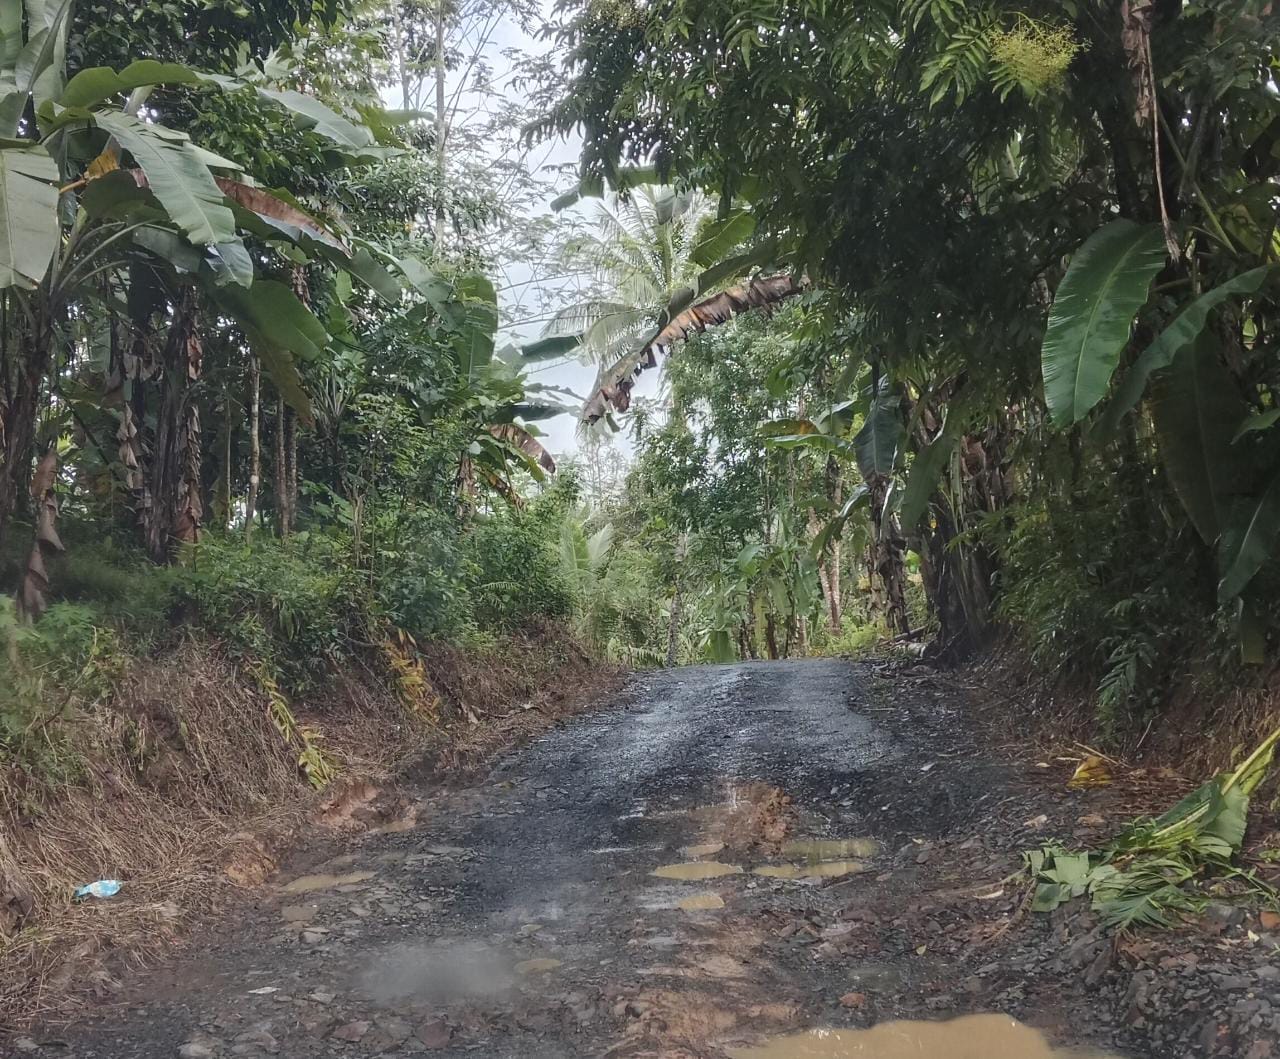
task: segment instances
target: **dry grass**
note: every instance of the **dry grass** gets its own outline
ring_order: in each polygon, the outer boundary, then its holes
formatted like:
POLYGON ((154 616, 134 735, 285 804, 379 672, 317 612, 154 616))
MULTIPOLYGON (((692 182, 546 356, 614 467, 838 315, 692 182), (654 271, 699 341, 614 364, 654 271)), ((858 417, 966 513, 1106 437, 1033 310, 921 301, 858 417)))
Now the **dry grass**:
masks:
POLYGON ((360 803, 360 789, 383 783, 415 761, 428 760, 432 772, 483 761, 500 748, 519 741, 616 682, 617 673, 603 671, 551 630, 543 630, 490 656, 477 656, 439 647, 424 652, 425 666, 443 701, 437 717, 411 713, 375 672, 336 674, 324 696, 294 708, 340 766, 341 778, 327 797, 310 792, 270 718, 260 689, 215 650, 189 642, 158 660, 139 662, 126 674, 110 706, 71 720, 68 739, 86 768, 72 787, 50 792, 14 766, 0 770, 0 1030, 67 1017, 85 994, 107 996, 118 988, 117 973, 152 961, 199 922, 272 874, 280 851, 335 802, 360 803), (107 901, 72 902, 75 887, 102 877, 122 879, 122 892, 107 901))

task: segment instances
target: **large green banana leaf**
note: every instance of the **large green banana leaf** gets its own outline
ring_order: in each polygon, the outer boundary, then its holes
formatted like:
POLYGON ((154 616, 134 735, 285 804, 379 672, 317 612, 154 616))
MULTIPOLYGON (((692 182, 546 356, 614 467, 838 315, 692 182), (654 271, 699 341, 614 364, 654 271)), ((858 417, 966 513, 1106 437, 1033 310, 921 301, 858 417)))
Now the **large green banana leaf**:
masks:
POLYGON ((492 282, 483 274, 473 273, 459 277, 455 284, 456 291, 462 302, 463 316, 461 326, 454 343, 460 372, 470 380, 474 380, 493 358, 497 322, 496 293, 492 282))
POLYGON ((1267 265, 1245 272, 1221 284, 1192 301, 1141 354, 1117 387, 1115 394, 1100 418, 1097 427, 1099 435, 1105 437, 1111 433, 1125 414, 1137 404, 1151 376, 1168 365, 1179 351, 1199 336, 1212 309, 1233 295, 1256 292, 1274 266, 1267 265))
POLYGON ((864 479, 869 482, 873 477, 892 475, 899 454, 904 432, 898 396, 891 391, 883 390, 871 399, 863 426, 853 440, 859 469, 864 479))
POLYGON ((8 147, 0 149, 0 287, 17 286, 32 289, 43 279, 49 268, 58 244, 59 232, 57 216, 58 170, 55 162, 41 145, 26 148, 8 147))
POLYGON ((1042 348, 1042 369, 1046 400, 1052 420, 1060 427, 1070 426, 1084 417, 1105 395, 1122 350, 1128 340, 1133 319, 1147 298, 1150 282, 1166 261, 1161 228, 1118 218, 1097 231, 1076 252, 1055 296, 1042 348))
POLYGON ((1234 499, 1238 495, 1242 467, 1239 455, 1232 450, 1232 436, 1247 409, 1210 338, 1202 334, 1201 338, 1178 353, 1168 371, 1158 376, 1153 387, 1152 413, 1161 455, 1169 480, 1202 539, 1212 546, 1222 534, 1234 499))
POLYGON ((185 135, 141 122, 126 113, 104 112, 95 115, 95 122, 114 137, 121 146, 130 153, 146 175, 150 188, 174 222, 194 244, 207 246, 235 239, 235 218, 207 166, 191 148, 185 135))
POLYGON ((1274 552, 1276 540, 1280 533, 1280 474, 1276 474, 1260 495, 1240 500, 1232 511, 1232 516, 1223 534, 1219 554, 1222 576, 1219 586, 1219 601, 1225 603, 1239 595, 1274 552))

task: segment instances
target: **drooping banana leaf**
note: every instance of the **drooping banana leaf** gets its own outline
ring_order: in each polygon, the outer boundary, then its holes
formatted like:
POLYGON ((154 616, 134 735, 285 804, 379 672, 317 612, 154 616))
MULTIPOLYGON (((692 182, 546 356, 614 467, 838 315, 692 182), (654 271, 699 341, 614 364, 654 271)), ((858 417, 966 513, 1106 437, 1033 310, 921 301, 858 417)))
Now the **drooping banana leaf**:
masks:
POLYGON ((1242 468, 1240 455, 1232 450, 1231 441, 1236 426, 1247 409, 1209 338, 1203 333, 1198 341, 1183 348, 1167 371, 1158 376, 1153 388, 1152 411, 1161 456, 1170 482, 1204 542, 1213 545, 1222 534, 1234 496, 1238 494, 1242 468))
POLYGON ((930 498, 959 441, 960 432, 949 425, 917 456, 911 466, 903 493, 899 514, 904 529, 913 529, 924 515, 930 498))
MULTIPOLYGON (((655 166, 637 166, 618 169, 609 183, 616 190, 623 191, 646 184, 658 183, 660 178, 655 166)), ((600 198, 604 193, 604 182, 597 178, 584 178, 576 187, 552 200, 551 209, 557 213, 576 204, 585 197, 600 198)))
POLYGON ((725 255, 748 240, 754 233, 756 226, 756 217, 747 211, 733 210, 728 216, 713 222, 704 230, 702 238, 690 253, 690 259, 700 266, 706 268, 723 259, 725 255))
POLYGON ((59 173, 55 162, 42 145, 27 148, 11 147, 0 148, 0 287, 17 286, 31 290, 44 278, 50 266, 59 238, 57 211, 59 173))
POLYGON ((1152 374, 1167 367, 1180 350, 1200 336, 1211 310, 1233 295, 1256 292, 1275 266, 1264 266, 1243 273, 1219 285, 1191 302, 1142 353, 1117 386, 1115 394, 1098 420, 1097 434, 1105 438, 1111 434, 1125 414, 1138 403, 1152 374))
POLYGON ((568 335, 550 335, 520 347, 520 355, 527 360, 541 360, 554 359, 569 355, 582 345, 582 337, 579 333, 568 335))
POLYGON ((1268 430, 1280 417, 1280 409, 1271 409, 1260 413, 1252 413, 1242 421, 1232 438, 1233 443, 1239 441, 1241 437, 1252 432, 1268 430))
POLYGON ((142 59, 131 63, 118 72, 108 67, 92 67, 81 70, 67 82, 58 99, 61 106, 86 107, 108 100, 113 96, 125 94, 137 88, 165 84, 187 84, 198 83, 204 79, 200 73, 181 64, 142 59))
POLYGON ((192 150, 184 134, 141 122, 129 115, 121 113, 102 113, 95 116, 96 123, 111 134, 141 167, 155 196, 165 208, 173 222, 197 245, 210 245, 231 240, 236 235, 234 216, 209 170, 192 150))
POLYGON ((1142 225, 1120 218, 1102 227, 1077 250, 1055 295, 1042 348, 1042 369, 1046 401, 1053 423, 1064 428, 1081 420, 1105 395, 1122 350, 1128 340, 1133 319, 1147 299, 1151 280, 1165 263, 1165 246, 1159 225, 1142 225))
POLYGON ((1258 495, 1239 499, 1233 507, 1219 546, 1219 562, 1222 573, 1218 594, 1220 603, 1226 603, 1241 593, 1267 560, 1274 556, 1276 540, 1280 533, 1280 474, 1276 474, 1258 495))

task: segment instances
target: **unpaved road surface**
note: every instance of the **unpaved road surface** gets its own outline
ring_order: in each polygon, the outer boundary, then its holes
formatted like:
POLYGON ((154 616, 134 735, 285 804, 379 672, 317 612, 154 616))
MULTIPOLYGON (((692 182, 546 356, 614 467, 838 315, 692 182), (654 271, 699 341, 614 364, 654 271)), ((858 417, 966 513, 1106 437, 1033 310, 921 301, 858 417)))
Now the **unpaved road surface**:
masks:
MULTIPOLYGON (((1101 935, 1083 912, 1050 920, 1027 915, 1021 888, 1006 881, 1020 845, 1035 844, 1047 810, 1090 823, 1090 792, 1062 810, 1059 796, 1035 803, 1042 781, 980 750, 942 683, 881 681, 864 665, 817 661, 698 667, 638 676, 616 700, 551 730, 467 789, 409 788, 415 811, 388 829, 314 843, 240 915, 200 934, 180 957, 129 982, 121 1004, 19 1042, 31 1054, 80 1057, 339 1057, 428 1054, 523 1059, 618 1056, 1024 1059, 1071 1055, 1265 1055, 1270 1004, 1248 1010, 1255 1038, 1236 1037, 1231 1018, 1205 999, 1189 1013, 1161 1014, 1161 1004, 1185 1005, 1187 988, 1164 997, 1159 974, 1101 935), (980 1013, 1008 1016, 921 1027, 883 1025, 896 1019, 941 1020, 980 1013), (825 1036, 790 1037, 817 1028, 836 1028, 825 1036)), ((1234 999, 1266 997, 1265 976, 1234 999)))

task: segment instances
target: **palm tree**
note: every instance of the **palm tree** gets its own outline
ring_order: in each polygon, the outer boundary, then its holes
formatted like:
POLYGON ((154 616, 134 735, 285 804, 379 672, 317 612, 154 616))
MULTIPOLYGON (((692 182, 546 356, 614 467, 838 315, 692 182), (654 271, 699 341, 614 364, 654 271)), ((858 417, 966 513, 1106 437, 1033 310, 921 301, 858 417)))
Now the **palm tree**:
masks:
MULTIPOLYGON (((582 420, 591 424, 608 415, 611 408, 622 413, 629 408, 635 375, 658 364, 658 357, 677 342, 753 308, 768 307, 803 290, 804 280, 787 273, 761 276, 726 287, 761 265, 782 262, 775 239, 755 239, 755 219, 749 210, 734 208, 717 215, 716 201, 696 191, 679 191, 667 186, 627 182, 626 198, 616 192, 601 206, 598 230, 573 248, 595 280, 592 295, 558 312, 547 324, 540 339, 520 349, 526 360, 553 359, 576 353, 597 366, 596 384, 582 408, 582 420)), ((569 195, 564 202, 577 201, 578 195, 569 195)))
POLYGON ((668 186, 644 185, 600 203, 597 229, 570 248, 570 255, 580 261, 593 278, 591 295, 557 312, 543 329, 542 339, 576 339, 576 352, 586 361, 606 367, 634 350, 653 330, 674 294, 693 282, 702 269, 694 255, 705 223, 713 215, 716 202, 699 192, 678 192, 668 186))

